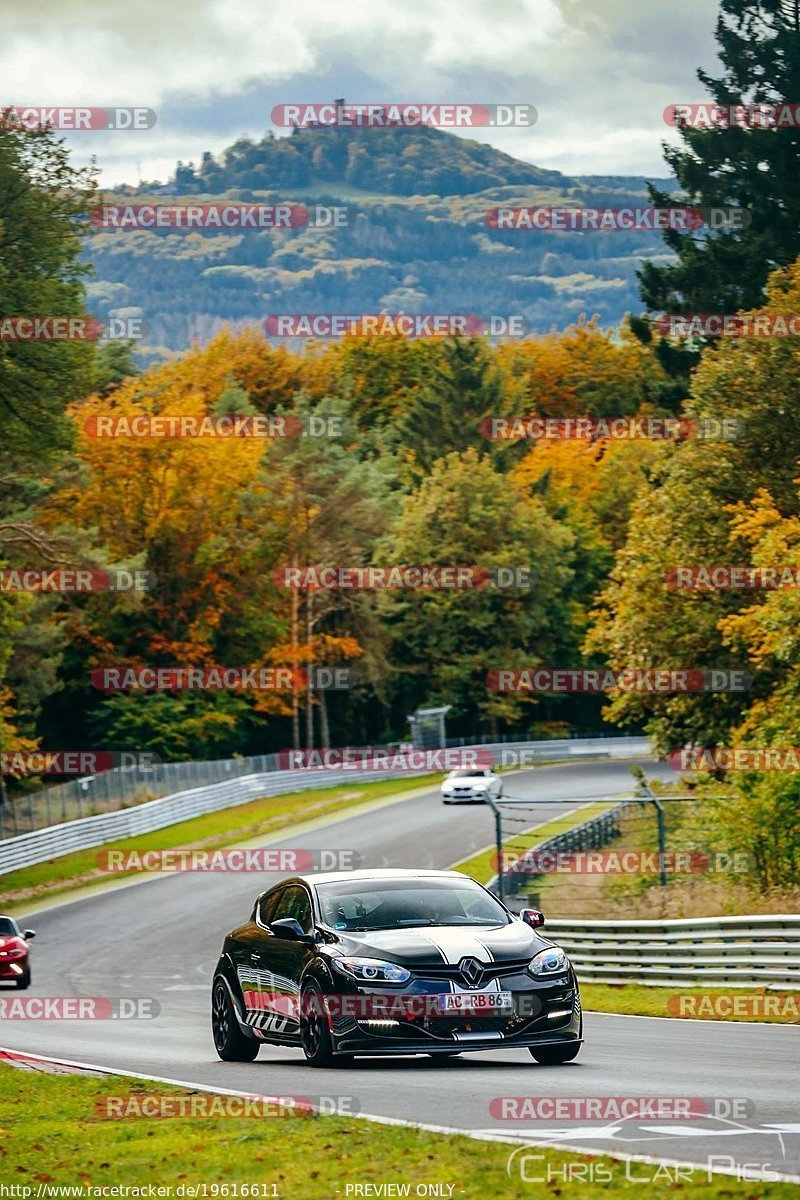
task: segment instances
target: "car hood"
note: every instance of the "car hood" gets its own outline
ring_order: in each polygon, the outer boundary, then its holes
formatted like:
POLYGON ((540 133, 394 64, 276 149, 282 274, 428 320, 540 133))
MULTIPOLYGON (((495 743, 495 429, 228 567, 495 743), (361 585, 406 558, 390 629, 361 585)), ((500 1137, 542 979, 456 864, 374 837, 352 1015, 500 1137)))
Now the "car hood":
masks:
POLYGON ((346 933, 336 930, 340 951, 345 955, 387 959, 409 967, 420 965, 457 965, 464 957, 473 957, 483 962, 518 960, 531 957, 549 944, 522 922, 515 921, 507 926, 432 926, 346 933))

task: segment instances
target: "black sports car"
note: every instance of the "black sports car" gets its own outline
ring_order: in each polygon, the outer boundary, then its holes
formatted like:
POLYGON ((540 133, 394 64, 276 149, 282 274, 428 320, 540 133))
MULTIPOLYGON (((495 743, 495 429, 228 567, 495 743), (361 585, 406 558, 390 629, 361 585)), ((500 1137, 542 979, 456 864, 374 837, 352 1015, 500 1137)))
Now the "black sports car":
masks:
POLYGON ((564 952, 535 930, 545 919, 534 909, 515 917, 486 889, 459 872, 403 870, 358 871, 289 878, 258 897, 249 920, 227 935, 213 979, 212 1026, 217 1053, 223 1060, 250 1061, 256 1057, 261 1042, 301 1046, 310 1065, 327 1066, 355 1055, 420 1054, 451 1056, 467 1051, 525 1047, 540 1064, 566 1063, 576 1057, 582 1041, 582 1017, 577 978, 564 952))

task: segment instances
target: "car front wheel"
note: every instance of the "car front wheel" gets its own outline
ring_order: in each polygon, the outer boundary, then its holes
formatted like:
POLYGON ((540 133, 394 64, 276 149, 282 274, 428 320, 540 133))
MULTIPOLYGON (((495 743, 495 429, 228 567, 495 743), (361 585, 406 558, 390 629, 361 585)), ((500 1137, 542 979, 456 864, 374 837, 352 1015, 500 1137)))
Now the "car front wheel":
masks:
POLYGON ((335 1055, 328 1020, 324 1012, 324 997, 319 985, 314 980, 310 980, 303 986, 300 1021, 300 1035, 302 1048, 308 1065, 316 1067, 329 1067, 346 1066, 352 1064, 353 1056, 345 1054, 335 1055))
POLYGON ((27 968, 22 975, 15 980, 15 986, 17 990, 25 990, 30 986, 31 980, 31 972, 30 968, 27 968))
POLYGON ((260 1046, 258 1041, 243 1034, 240 1028, 227 987, 219 978, 215 983, 212 992, 212 1029, 215 1047, 218 1055, 223 1061, 236 1061, 240 1062, 253 1061, 258 1054, 260 1046))
POLYGON ((542 1047, 530 1047, 530 1052, 533 1058, 541 1065, 557 1065, 569 1062, 576 1058, 580 1049, 580 1043, 574 1045, 542 1047))
POLYGON ((333 1046, 329 1025, 323 1009, 323 995, 318 985, 310 980, 303 988, 300 1021, 300 1031, 301 1043, 307 1064, 316 1067, 329 1067, 334 1065, 333 1046))

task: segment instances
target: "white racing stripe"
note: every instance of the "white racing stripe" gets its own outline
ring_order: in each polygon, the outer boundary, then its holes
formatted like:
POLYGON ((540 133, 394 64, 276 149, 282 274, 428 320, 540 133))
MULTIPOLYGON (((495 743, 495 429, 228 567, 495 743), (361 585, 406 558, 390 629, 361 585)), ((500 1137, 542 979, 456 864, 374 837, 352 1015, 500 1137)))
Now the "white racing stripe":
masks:
POLYGON ((443 956, 448 965, 457 965, 464 957, 473 957, 484 963, 493 961, 493 956, 490 950, 474 935, 465 930, 453 928, 438 928, 434 930, 425 929, 420 931, 421 936, 431 943, 443 956))

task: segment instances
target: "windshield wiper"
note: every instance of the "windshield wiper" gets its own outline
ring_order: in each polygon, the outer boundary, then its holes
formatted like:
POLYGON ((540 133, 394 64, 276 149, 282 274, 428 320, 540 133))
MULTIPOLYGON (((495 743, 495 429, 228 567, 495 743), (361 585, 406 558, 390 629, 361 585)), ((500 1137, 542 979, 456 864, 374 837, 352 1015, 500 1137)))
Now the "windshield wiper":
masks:
POLYGON ((362 931, 370 932, 377 931, 383 931, 414 926, 419 927, 428 927, 432 925, 442 924, 431 919, 424 920, 416 919, 410 919, 410 920, 394 922, 386 924, 366 926, 350 926, 348 930, 340 930, 337 932, 362 931))

